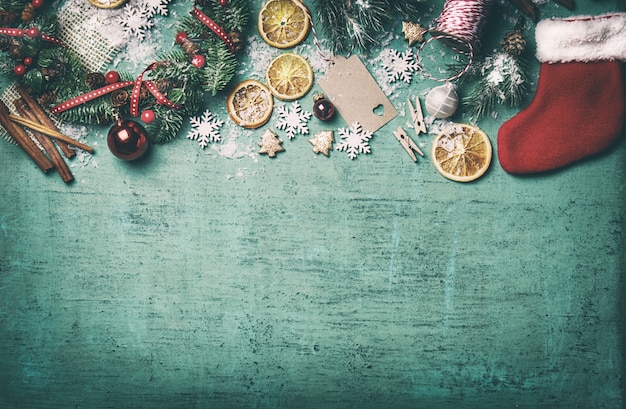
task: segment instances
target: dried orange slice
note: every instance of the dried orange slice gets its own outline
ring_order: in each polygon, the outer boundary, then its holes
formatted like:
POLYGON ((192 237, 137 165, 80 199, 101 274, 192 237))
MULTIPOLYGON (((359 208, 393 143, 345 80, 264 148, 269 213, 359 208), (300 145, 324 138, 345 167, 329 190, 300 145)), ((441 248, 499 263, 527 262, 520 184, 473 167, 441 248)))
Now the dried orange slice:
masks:
POLYGON ((93 5, 98 8, 105 9, 112 9, 120 7, 125 4, 128 0, 89 0, 89 2, 93 5))
POLYGON ((283 53, 272 61, 269 65, 266 74, 267 83, 273 95, 282 100, 290 101, 300 98, 306 94, 311 88, 313 84, 313 71, 309 62, 303 57, 294 53, 283 53))
POLYGON ((489 139, 485 133, 475 126, 464 124, 453 124, 445 129, 443 132, 434 139, 432 147, 432 159, 437 170, 445 177, 452 180, 460 182, 467 182, 475 180, 484 174, 488 168, 490 164, 492 156, 492 147, 489 139))
POLYGON ((310 21, 308 13, 305 7, 300 0, 270 0, 262 7, 258 17, 258 31, 265 42, 274 47, 283 49, 293 47, 303 41, 308 33, 310 25, 310 21))
POLYGON ((227 109, 230 117, 236 124, 243 127, 252 129, 257 128, 263 125, 270 119, 273 109, 274 101, 270 90, 263 84, 257 80, 249 79, 238 83, 227 98, 227 109))

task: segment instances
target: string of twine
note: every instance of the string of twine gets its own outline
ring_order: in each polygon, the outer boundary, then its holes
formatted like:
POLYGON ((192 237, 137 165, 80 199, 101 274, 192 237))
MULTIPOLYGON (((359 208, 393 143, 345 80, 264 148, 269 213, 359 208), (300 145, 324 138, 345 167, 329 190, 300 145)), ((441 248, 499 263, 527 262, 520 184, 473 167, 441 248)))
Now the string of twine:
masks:
POLYGON ((492 0, 446 0, 440 15, 435 20, 436 25, 431 30, 434 35, 448 35, 456 38, 463 43, 469 44, 475 49, 479 48, 480 44, 480 36, 487 19, 488 13, 492 0))
POLYGON ((427 31, 433 36, 423 43, 417 51, 417 58, 420 59, 420 55, 425 46, 432 41, 440 40, 459 53, 467 56, 469 62, 460 72, 447 78, 437 78, 426 71, 420 63, 423 75, 432 80, 440 82, 449 82, 458 79, 468 71, 473 63, 474 51, 480 47, 480 37, 487 18, 488 13, 492 0, 446 0, 440 15, 434 21, 434 26, 427 31))
POLYGON ((314 44, 316 48, 318 54, 322 59, 328 63, 333 63, 334 59, 331 57, 327 57, 323 51, 322 51, 318 35, 313 22, 313 18, 311 13, 308 7, 302 2, 300 2, 307 15, 309 19, 310 26, 311 32, 312 30, 314 44))

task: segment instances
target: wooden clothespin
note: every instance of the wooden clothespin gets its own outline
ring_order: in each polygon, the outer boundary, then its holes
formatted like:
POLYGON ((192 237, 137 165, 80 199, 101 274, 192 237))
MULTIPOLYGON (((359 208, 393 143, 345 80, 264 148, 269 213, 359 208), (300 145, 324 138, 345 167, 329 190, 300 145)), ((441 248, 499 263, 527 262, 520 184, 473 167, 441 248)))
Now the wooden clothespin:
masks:
POLYGON ((416 151, 420 156, 424 156, 424 154, 418 146, 411 139, 406 133, 402 127, 399 127, 396 131, 392 131, 396 138, 401 144, 414 161, 414 162, 418 161, 416 156, 415 153, 416 151))
POLYGON ((413 105, 410 99, 411 98, 407 99, 408 107, 407 109, 409 110, 417 135, 421 133, 426 133, 426 127, 422 110, 419 98, 416 97, 416 106, 413 105))

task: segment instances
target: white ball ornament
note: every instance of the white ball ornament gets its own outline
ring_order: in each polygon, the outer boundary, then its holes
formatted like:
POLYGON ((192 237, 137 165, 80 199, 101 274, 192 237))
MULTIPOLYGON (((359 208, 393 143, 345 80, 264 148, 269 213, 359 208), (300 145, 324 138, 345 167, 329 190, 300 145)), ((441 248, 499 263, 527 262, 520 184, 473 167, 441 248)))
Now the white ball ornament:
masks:
POLYGON ((446 84, 433 88, 427 95, 425 103, 427 111, 436 118, 441 119, 450 117, 456 112, 459 102, 459 98, 454 84, 450 83, 444 83, 446 84))

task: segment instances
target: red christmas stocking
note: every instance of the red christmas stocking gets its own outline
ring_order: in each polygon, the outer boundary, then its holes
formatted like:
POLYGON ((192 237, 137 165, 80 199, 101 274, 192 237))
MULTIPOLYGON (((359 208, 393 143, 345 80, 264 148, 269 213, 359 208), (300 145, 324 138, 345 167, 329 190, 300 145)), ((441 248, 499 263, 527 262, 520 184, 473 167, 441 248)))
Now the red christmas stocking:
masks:
POLYGON ((583 16, 561 19, 545 19, 536 25, 537 58, 541 64, 536 94, 528 107, 503 124, 498 133, 498 154, 501 165, 506 172, 518 174, 541 172, 560 168, 597 153, 609 147, 620 135, 624 124, 625 106, 624 78, 622 74, 622 61, 626 61, 626 13, 613 13, 597 16, 583 16))

